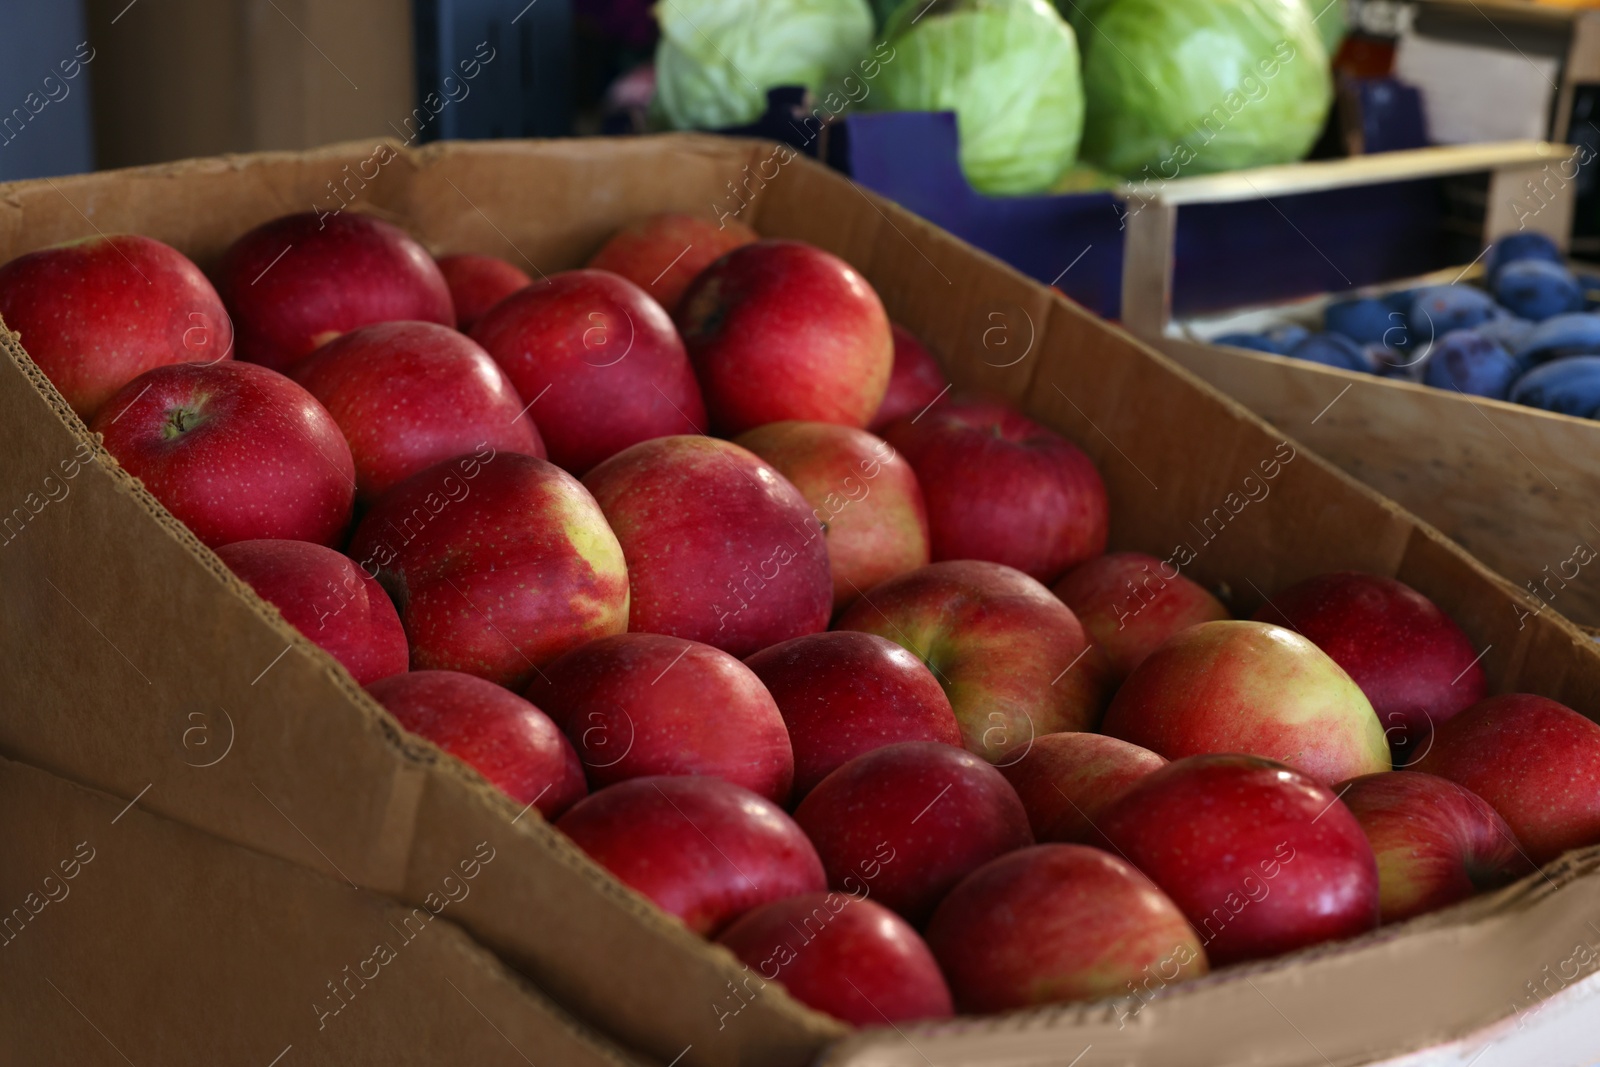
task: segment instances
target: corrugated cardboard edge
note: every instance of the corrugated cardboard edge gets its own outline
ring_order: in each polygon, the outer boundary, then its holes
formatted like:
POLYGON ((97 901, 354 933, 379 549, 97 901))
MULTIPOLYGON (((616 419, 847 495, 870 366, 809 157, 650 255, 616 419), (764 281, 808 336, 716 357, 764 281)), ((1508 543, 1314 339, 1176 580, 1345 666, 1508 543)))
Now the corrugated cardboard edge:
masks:
POLYGON ((363 722, 404 755, 407 763, 398 768, 381 825, 385 830, 372 857, 373 887, 389 893, 404 885, 417 807, 421 792, 421 766, 450 758, 432 745, 407 732, 378 706, 340 665, 286 621, 277 608, 257 595, 184 525, 162 506, 138 479, 128 473, 104 447, 99 434, 92 435, 48 379, 20 346, 20 335, 8 330, 0 317, 0 350, 46 401, 54 415, 93 444, 93 462, 108 476, 116 492, 132 498, 160 527, 234 596, 243 600, 296 654, 310 657, 325 673, 328 679, 364 712, 363 722))
MULTIPOLYGON (((1111 1001, 1014 1014, 997 1020, 962 1020, 908 1027, 896 1039, 877 1033, 855 1035, 831 1049, 822 1062, 830 1066, 1067 1063, 1090 1046, 1097 1052, 1093 1062, 1160 1063, 1165 1067, 1186 1067, 1220 1063, 1367 1064, 1406 1053, 1465 1043, 1463 1062, 1539 1022, 1556 998, 1600 997, 1600 893, 1573 891, 1600 873, 1600 847, 1567 856, 1534 879, 1348 942, 1321 946, 1270 961, 1230 967, 1199 980, 1111 1001)), ((1573 1048, 1575 1065, 1600 1054, 1600 1030, 1588 1045, 1573 1048)), ((1518 1062, 1489 1057, 1483 1067, 1518 1062)))
MULTIPOLYGON (((213 557, 168 525, 186 555, 207 560, 208 580, 220 579, 239 596, 206 607, 250 614, 267 658, 277 640, 293 651, 271 676, 275 684, 290 677, 297 694, 339 692, 360 710, 359 731, 380 736, 383 744, 360 752, 388 770, 389 790, 360 825, 384 827, 353 862, 342 850, 336 856, 366 884, 388 889, 401 856, 407 856, 405 884, 395 891, 409 901, 419 901, 455 859, 450 846, 480 835, 523 855, 538 884, 520 876, 489 905, 490 887, 457 920, 530 974, 563 1003, 627 1041, 668 1058, 683 1051, 687 1062, 799 1062, 840 1030, 773 991, 756 999, 727 1035, 710 1027, 721 985, 742 977, 729 956, 687 934, 594 867, 532 813, 522 815, 453 760, 440 760, 432 747, 402 740, 391 720, 318 650, 288 631, 274 612, 218 569, 213 557), (586 912, 581 922, 543 919, 534 924, 548 940, 528 943, 527 908, 562 899, 586 912), (577 963, 591 955, 606 956, 642 965, 602 974, 577 963), (694 1036, 699 1048, 672 1047, 686 1034, 694 1036)), ((811 163, 786 163, 783 178, 755 191, 750 209, 764 231, 819 240, 858 264, 882 292, 892 314, 924 332, 963 385, 1007 394, 1079 440, 1101 464, 1114 493, 1138 503, 1144 495, 1123 444, 1137 457, 1139 445, 1119 438, 1133 405, 1117 403, 1118 396, 1138 395, 1141 402, 1209 419, 1217 403, 1229 416, 1217 463, 1177 503, 1211 500, 1253 457, 1245 453, 1277 438, 1238 405, 1221 399, 1165 360, 898 208, 875 199, 811 163), (995 321, 986 305, 998 302, 1002 319, 1014 309, 1045 339, 1039 358, 1025 364, 984 356, 985 333, 995 321), (1078 396, 1086 351, 1117 372, 1078 396), (930 296, 912 291, 935 274, 954 287, 940 264, 963 279, 959 291, 936 290, 930 296), (826 237, 814 212, 824 196, 832 215, 826 237), (1067 375, 1068 390, 1050 375, 1058 368, 1067 375)), ((491 251, 497 240, 518 244, 482 213, 471 175, 492 184, 558 160, 578 168, 652 166, 638 183, 667 186, 672 204, 649 200, 651 210, 688 203, 688 194, 658 171, 680 167, 702 181, 710 174, 738 176, 770 159, 773 148, 705 138, 679 137, 622 142, 440 146, 399 157, 404 163, 373 183, 374 208, 408 220, 446 180, 472 209, 435 204, 434 231, 482 242, 475 250, 453 242, 463 250, 491 251)), ((1381 526, 1351 552, 1370 569, 1400 574, 1462 617, 1470 633, 1507 629, 1483 613, 1509 608, 1505 583, 1337 472, 1306 455, 1309 487, 1301 496, 1324 495, 1320 508, 1361 498, 1380 504, 1381 526)), ((182 182, 196 175, 241 175, 260 194, 232 232, 279 212, 307 207, 283 190, 295 184, 273 168, 320 176, 333 164, 368 157, 374 146, 364 141, 302 156, 282 154, 195 163, 68 180, 55 190, 33 185, 0 187, 0 201, 19 210, 0 213, 0 237, 14 241, 25 207, 59 194, 77 210, 97 215, 95 199, 119 188, 139 197, 164 182, 182 182)), ((1495 675, 1515 679, 1537 643, 1542 669, 1559 668, 1539 688, 1591 710, 1599 676, 1593 651, 1567 623, 1547 614, 1495 656, 1495 675)), ((275 801, 252 779, 256 791, 294 826, 275 827, 271 810, 261 812, 262 823, 225 825, 227 836, 330 873, 343 873, 324 850, 338 822, 282 793, 275 801), (312 824, 318 844, 301 827, 312 824)), ((1271 579, 1262 573, 1260 560, 1241 567, 1229 562, 1243 551, 1227 545, 1197 565, 1197 574, 1216 580, 1226 573, 1262 575, 1268 589, 1318 566, 1317 559, 1275 560, 1271 579)), ((580 260, 607 232, 594 219, 560 220, 552 268, 580 260)), ((33 369, 27 370, 30 397, 12 395, 9 400, 50 406, 60 444, 82 441, 82 428, 33 369)), ((295 745, 271 736, 254 755, 276 774, 275 784, 306 792, 289 770, 270 762, 279 747, 308 756, 318 751, 304 736, 295 745)), ((1072 1012, 1043 1012, 969 1024, 973 1033, 1058 1024, 1078 1017, 1072 1012)), ((217 817, 190 799, 173 800, 166 791, 146 795, 141 804, 209 823, 217 817)), ((138 506, 120 509, 122 519, 139 513, 172 523, 142 490, 119 483, 115 492, 138 506)), ((1155 510, 1133 507, 1150 528, 1118 532, 1121 543, 1155 543, 1162 530, 1155 510)), ((39 739, 12 730, 4 744, 34 749, 41 763, 72 750, 64 741, 38 754, 39 739)), ((201 237, 196 222, 190 248, 203 263, 226 243, 219 230, 201 237)), ((1253 973, 1293 982, 1299 960, 1269 963, 1253 973)), ((188 797, 250 795, 239 782, 218 795, 219 782, 193 788, 188 797)), ((197 205, 184 203, 182 212, 169 208, 166 223, 183 231, 197 205)), ((146 785, 126 775, 109 786, 131 799, 146 785)), ((66 230, 82 224, 60 209, 54 222, 38 231, 66 230)), ((1192 994, 1198 998, 1229 986, 1226 973, 1192 994)), ((327 724, 326 737, 348 738, 343 722, 327 724)), ((28 368, 26 357, 8 343, 14 364, 28 368)), ((1455 926, 1449 914, 1431 920, 1445 930, 1455 926)), ((1239 590, 1235 605, 1252 606, 1250 593, 1239 590)), ((218 201, 238 200, 238 189, 217 194, 218 201)), ((162 790, 183 790, 175 778, 161 782, 162 790)), ((1306 523, 1321 521, 1316 507, 1308 507, 1306 523)), ((1237 524, 1247 530, 1260 511, 1237 524)), ((1351 950, 1329 950, 1335 959, 1351 950)), ((340 797, 354 804, 371 799, 340 797)))

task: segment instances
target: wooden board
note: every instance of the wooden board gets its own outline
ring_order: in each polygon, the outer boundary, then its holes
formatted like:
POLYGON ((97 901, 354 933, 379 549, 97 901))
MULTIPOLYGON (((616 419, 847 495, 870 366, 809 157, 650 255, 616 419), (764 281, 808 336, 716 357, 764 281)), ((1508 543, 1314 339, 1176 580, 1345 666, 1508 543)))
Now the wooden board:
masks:
MULTIPOLYGON (((1249 201, 1391 182, 1530 167, 1535 169, 1570 157, 1571 147, 1538 141, 1511 141, 1486 144, 1441 146, 1322 161, 1303 162, 1175 179, 1161 185, 1156 199, 1173 206, 1249 201)), ((1145 185, 1131 182, 1123 195, 1138 200, 1145 185)))

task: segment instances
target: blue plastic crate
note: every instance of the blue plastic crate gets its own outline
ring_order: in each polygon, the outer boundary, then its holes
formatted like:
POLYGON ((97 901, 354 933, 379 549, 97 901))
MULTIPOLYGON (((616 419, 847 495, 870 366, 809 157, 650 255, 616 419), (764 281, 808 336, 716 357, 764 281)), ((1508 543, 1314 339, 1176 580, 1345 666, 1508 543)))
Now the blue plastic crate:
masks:
MULTIPOLYGON (((1444 226, 1450 212, 1442 180, 1430 179, 1349 190, 1337 190, 1260 202, 1198 206, 1182 213, 1176 239, 1175 313, 1182 316, 1313 293, 1342 290, 1390 278, 1425 273, 1458 261, 1459 252, 1444 226)), ((1039 280, 1053 285, 1100 315, 1113 318, 1120 314, 1124 215, 1138 206, 1108 192, 997 198, 973 191, 960 171, 954 114, 908 112, 848 115, 843 121, 844 137, 829 159, 860 182, 1039 280)))

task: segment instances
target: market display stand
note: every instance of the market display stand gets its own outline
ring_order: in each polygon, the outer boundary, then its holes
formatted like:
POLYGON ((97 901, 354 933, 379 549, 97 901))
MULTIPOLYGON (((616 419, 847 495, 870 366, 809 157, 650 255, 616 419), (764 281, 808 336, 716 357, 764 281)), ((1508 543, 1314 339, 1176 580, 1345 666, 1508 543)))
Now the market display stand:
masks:
MULTIPOLYGON (((0 674, 9 715, 0 716, 0 754, 33 770, 0 773, 0 842, 8 904, 81 840, 105 850, 55 903, 5 951, 29 962, 0 979, 11 1006, 0 1042, 52 1041, 64 1062, 192 1062, 296 1065, 399 1061, 603 1064, 625 1056, 684 1067, 801 1067, 815 1062, 1153 1067, 1349 1065, 1462 1046, 1488 1031, 1543 1030, 1600 972, 1600 953, 1574 960, 1574 945, 1594 941, 1600 846, 1572 852, 1517 884, 1399 926, 1112 1001, 856 1032, 791 1000, 775 982, 751 990, 748 970, 603 872, 564 835, 398 724, 331 657, 290 627, 105 452, 11 335, 0 336, 0 497, 31 512, 0 551, 0 674), (304 979, 371 966, 348 945, 400 936, 392 908, 439 910, 422 937, 323 1028, 304 979), (363 1047, 327 1031, 389 1022, 396 1034, 363 1047), (278 1045, 271 1015, 300 996, 302 1023, 278 1045), (486 848, 494 854, 445 907, 439 898, 486 848), (127 828, 161 839, 124 845, 114 835, 127 828)), ((1556 612, 1518 621, 1516 589, 1432 529, 1116 328, 842 176, 767 143, 680 135, 591 141, 448 143, 395 153, 353 206, 401 223, 433 251, 491 253, 553 272, 582 265, 618 227, 659 211, 735 212, 764 235, 810 241, 852 262, 881 295, 891 317, 924 338, 960 388, 994 393, 1082 445, 1105 477, 1114 547, 1164 554, 1193 541, 1187 575, 1229 593, 1231 609, 1248 616, 1272 591, 1326 570, 1357 569, 1399 578, 1440 604, 1473 640, 1494 691, 1532 691, 1600 716, 1600 648, 1556 612)), ((210 267, 242 231, 314 202, 332 176, 372 155, 371 141, 298 153, 264 153, 0 186, 0 260, 92 231, 148 233, 210 267)), ((1598 1039, 1539 1061, 1557 1067, 1593 1060, 1598 1039)))
MULTIPOLYGON (((1521 588, 1532 582, 1540 597, 1524 594, 1523 611, 1559 610, 1580 623, 1600 623, 1600 575, 1560 570, 1580 544, 1600 544, 1600 522, 1592 503, 1600 497, 1600 422, 1289 358, 1203 343, 1192 323, 1172 320, 1173 236, 1179 211, 1187 205, 1288 197, 1313 191, 1488 171, 1484 242, 1526 225, 1563 242, 1571 220, 1571 189, 1549 179, 1573 151, 1567 147, 1534 142, 1430 149, 1176 180, 1149 193, 1140 210, 1129 212, 1123 325, 1358 479, 1390 496, 1453 538, 1521 588), (1550 190, 1542 207, 1528 193, 1528 183, 1550 190)), ((1471 274, 1467 265, 1428 280, 1443 283, 1471 274)))

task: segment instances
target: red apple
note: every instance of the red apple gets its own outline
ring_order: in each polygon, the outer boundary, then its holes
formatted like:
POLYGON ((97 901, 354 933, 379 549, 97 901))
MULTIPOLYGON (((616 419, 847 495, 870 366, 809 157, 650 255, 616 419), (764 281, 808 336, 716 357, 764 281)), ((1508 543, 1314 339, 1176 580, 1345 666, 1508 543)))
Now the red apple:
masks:
POLYGON ((923 489, 930 524, 933 560, 981 559, 1005 564, 1047 583, 1068 569, 1103 553, 1107 544, 1109 511, 1105 487, 1091 459, 1068 440, 997 402, 944 403, 917 419, 900 421, 883 430, 886 438, 914 468, 923 489))
POLYGON ((794 790, 802 797, 833 770, 856 756, 901 741, 932 741, 961 748, 962 740, 951 706, 936 678, 921 661, 892 641, 869 633, 829 632, 798 637, 751 655, 745 662, 772 695, 787 727, 794 754, 794 790))
POLYGON ((728 217, 719 224, 693 215, 661 214, 641 220, 615 233, 588 263, 588 267, 618 274, 645 290, 670 313, 675 310, 691 281, 715 260, 735 248, 758 240, 758 234, 742 223, 728 217))
POLYGON ((1035 737, 1060 731, 1092 729, 1098 724, 1113 685, 1103 653, 1090 641, 1072 611, 1035 580, 1003 565, 976 561, 936 563, 890 580, 870 591, 840 617, 835 629, 865 631, 898 642, 928 665, 948 694, 967 749, 1000 764, 1021 758, 1035 737))
POLYGON ((675 317, 703 389, 713 423, 728 436, 777 420, 801 420, 865 427, 885 396, 894 357, 888 318, 876 293, 861 275, 839 258, 802 242, 765 240, 732 250, 705 269, 684 294, 675 317))
POLYGON ((349 211, 330 216, 312 212, 288 215, 261 225, 239 238, 226 252, 217 271, 218 287, 233 318, 240 358, 283 371, 338 335, 371 323, 414 320, 454 326, 456 321, 448 287, 432 257, 404 231, 386 222, 349 211))
POLYGON ((1150 773, 1167 764, 1167 760, 1151 751, 1107 735, 1079 732, 1059 732, 1038 737, 1024 755, 1000 768, 1023 802, 1035 839, 1041 842, 1078 842, 1108 847, 1096 826, 1104 811, 1150 773))
POLYGON ((931 952, 916 931, 894 913, 870 900, 832 892, 807 894, 765 904, 746 913, 716 939, 765 981, 778 981, 797 1001, 852 1025, 865 1027, 905 1021, 948 1017, 952 1011, 950 991, 931 952))
POLYGON ((721 778, 782 805, 788 800, 794 775, 794 760, 786 727, 773 698, 755 674, 739 660, 711 646, 664 635, 628 632, 588 642, 542 668, 526 693, 562 727, 578 751, 591 786, 597 790, 627 779, 659 775, 697 775, 721 778))
POLYGON ((450 292, 459 331, 468 332, 490 308, 512 293, 533 283, 532 278, 518 267, 498 257, 475 254, 456 254, 439 257, 436 262, 450 292))
POLYGON ((500 365, 535 412, 553 463, 580 475, 602 461, 638 442, 669 435, 704 432, 706 424, 704 405, 682 343, 665 311, 640 288, 616 275, 595 269, 556 274, 505 299, 481 319, 471 334, 500 365))
POLYGON ((277 608, 286 621, 343 665, 361 686, 408 670, 408 649, 405 634, 392 602, 381 586, 347 557, 328 547, 303 541, 262 539, 234 542, 215 549, 224 563, 259 595, 277 608))
POLYGON ((1357 683, 1372 705, 1389 738, 1396 765, 1408 763, 1426 747, 1432 728, 1487 696, 1487 682, 1472 642, 1454 621, 1425 596, 1395 579, 1358 572, 1336 572, 1313 577, 1278 593, 1255 614, 1258 620, 1289 626, 1323 650, 1357 683))
POLYGON ((825 889, 825 877, 816 851, 793 819, 769 801, 721 779, 704 777, 647 777, 619 783, 578 802, 556 825, 601 866, 697 933, 712 937, 745 912, 765 903, 825 889))
POLYGON ((1535 870, 1508 825, 1485 800, 1457 784, 1433 775, 1409 770, 1364 776, 1350 782, 1338 792, 1362 828, 1377 858, 1382 922, 1404 920, 1452 904, 1513 881, 1535 870))
POLYGON ((950 981, 958 1008, 968 1014, 1000 1012, 1055 1003, 1110 998, 1154 977, 1163 985, 1202 976, 1208 969, 1205 951, 1179 908, 1144 875, 1124 861, 1099 850, 1072 844, 1048 844, 1022 849, 997 858, 968 875, 944 898, 927 929, 928 943, 950 981))
POLYGON ((1184 758, 1151 773, 1106 811, 1099 825, 1116 850, 1172 898, 1199 934, 1211 962, 1218 965, 1273 956, 1322 942, 1354 936, 1377 927, 1380 916, 1377 863, 1358 822, 1332 790, 1280 763, 1248 755, 1220 754, 1184 758))
POLYGON ((1229 619, 1229 612, 1217 598, 1161 560, 1135 551, 1100 556, 1074 567, 1054 587, 1054 591, 1075 613, 1093 639, 1105 650, 1119 682, 1171 636, 1193 624, 1229 619))
POLYGON ((626 555, 631 591, 630 631, 667 634, 708 644, 741 657, 786 639, 826 629, 832 598, 826 543, 800 492, 761 459, 732 443, 700 436, 675 436, 641 442, 590 471, 583 481, 601 506, 626 555))
POLYGON ((880 582, 929 563, 929 532, 921 490, 910 466, 883 440, 856 428, 813 422, 770 423, 741 435, 735 442, 764 459, 798 488, 825 530, 836 612, 880 582))
POLYGON ((490 783, 519 804, 536 807, 543 817, 553 820, 586 795, 584 775, 574 749, 548 716, 528 701, 491 682, 459 672, 425 670, 396 675, 368 685, 368 691, 407 730, 421 736, 475 769, 490 783))
POLYGON ((540 458, 488 449, 429 467, 398 484, 373 505, 357 528, 348 552, 371 573, 375 573, 396 602, 411 642, 413 668, 459 670, 514 688, 524 687, 540 666, 593 639, 625 630, 628 610, 627 574, 621 549, 592 498, 572 476, 540 458))
POLYGON ((997 856, 1034 843, 1021 802, 1003 776, 979 757, 943 743, 906 742, 875 749, 845 762, 820 782, 797 807, 794 818, 817 848, 831 888, 875 899, 920 927, 947 892, 966 875, 997 856))
POLYGON ((1535 864, 1547 864, 1568 850, 1600 843, 1600 725, 1556 701, 1530 694, 1510 694, 1487 698, 1436 728, 1433 745, 1413 768, 1454 781, 1488 802, 1508 824, 1535 864))
POLYGON ((81 418, 88 422, 111 396, 132 379, 154 367, 187 362, 208 362, 232 358, 233 327, 215 290, 198 268, 178 251, 149 237, 115 234, 75 241, 20 256, 0 267, 0 315, 9 329, 18 332, 26 351, 81 418))
POLYGON ((431 465, 487 447, 545 458, 544 445, 516 390, 492 359, 474 342, 448 327, 422 322, 393 322, 365 326, 338 337, 295 366, 292 376, 324 405, 342 430, 354 457, 358 495, 366 503, 409 476, 431 465))
POLYGON ((1204 623, 1182 630, 1135 669, 1115 695, 1104 719, 1103 732, 1149 749, 1171 760, 1204 753, 1247 753, 1280 761, 1325 784, 1390 769, 1389 749, 1381 725, 1361 690, 1330 658, 1307 639, 1284 628, 1258 622, 1228 620, 1204 623))
POLYGON ((949 386, 941 367, 924 345, 907 329, 897 324, 891 324, 893 344, 893 365, 886 394, 868 428, 879 434, 889 425, 903 418, 917 416, 945 394, 949 386))
POLYGON ((191 363, 159 367, 134 378, 103 406, 89 428, 104 437, 105 448, 203 542, 214 548, 231 542, 266 538, 300 540, 329 545, 339 543, 350 520, 355 490, 352 453, 333 418, 305 389, 272 370, 229 360, 213 364, 191 363))

